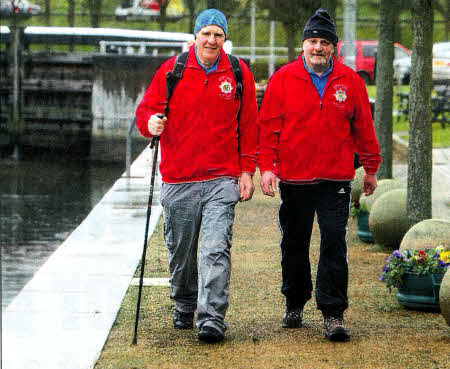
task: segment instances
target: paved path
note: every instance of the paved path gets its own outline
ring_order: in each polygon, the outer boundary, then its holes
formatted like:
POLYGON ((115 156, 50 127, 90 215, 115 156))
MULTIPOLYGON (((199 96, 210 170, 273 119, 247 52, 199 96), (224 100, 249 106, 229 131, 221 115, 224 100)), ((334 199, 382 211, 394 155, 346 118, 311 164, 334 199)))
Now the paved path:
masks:
MULTIPOLYGON (((433 218, 438 218, 450 220, 450 147, 433 149, 432 155, 433 155, 432 191, 432 212, 433 218)), ((403 181, 406 185, 407 181, 407 164, 394 163, 393 168, 393 174, 394 178, 403 181)), ((394 137, 397 143, 407 146, 407 143, 402 140, 398 137, 394 137)))
MULTIPOLYGON (((84 221, 54 253, 4 311, 2 315, 2 369, 84 369, 93 367, 104 345, 141 257, 143 244, 150 178, 151 153, 147 148, 131 167, 131 178, 120 178, 84 221)), ((150 236, 153 231, 161 214, 158 194, 160 186, 159 178, 155 187, 155 193, 150 224, 150 236)))
MULTIPOLYGON (((104 345, 141 257, 148 195, 148 191, 151 154, 147 148, 131 167, 132 178, 120 178, 87 218, 55 252, 7 308, 2 317, 2 359, 3 369, 85 369, 93 367, 104 345)), ((450 181, 450 148, 433 150, 433 217, 450 219, 450 194, 448 189, 450 181)), ((158 196, 160 181, 158 181, 152 210, 151 230, 152 232, 161 214, 158 196)), ((407 165, 394 163, 394 177, 406 182, 407 165)))

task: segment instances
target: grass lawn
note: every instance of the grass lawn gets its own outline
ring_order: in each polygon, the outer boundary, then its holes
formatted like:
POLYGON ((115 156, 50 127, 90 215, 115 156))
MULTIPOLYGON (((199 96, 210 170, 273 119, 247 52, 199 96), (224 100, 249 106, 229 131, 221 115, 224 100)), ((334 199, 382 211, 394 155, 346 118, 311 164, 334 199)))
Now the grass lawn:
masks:
MULTIPOLYGON (((347 343, 331 343, 323 337, 321 315, 312 299, 305 307, 305 327, 298 329, 283 329, 280 324, 284 308, 284 300, 280 292, 281 273, 279 243, 280 235, 277 224, 279 197, 273 198, 264 197, 258 186, 251 201, 237 205, 232 250, 232 277, 230 289, 230 305, 227 315, 228 330, 225 341, 216 345, 202 344, 197 339, 197 329, 182 331, 172 329, 172 305, 167 287, 144 287, 137 346, 130 345, 132 341, 138 286, 130 286, 115 323, 95 368, 99 369, 172 368, 416 368, 446 368, 449 361, 450 330, 441 314, 405 310, 398 305, 394 293, 390 293, 382 282, 378 280, 385 258, 391 252, 381 250, 374 245, 362 243, 357 237, 355 219, 350 218, 348 235, 349 257, 349 293, 350 305, 345 317, 353 339, 347 343)), ((145 277, 169 277, 166 250, 163 243, 162 228, 160 223, 149 244, 145 277)), ((318 255, 319 232, 315 224, 311 245, 312 266, 315 271, 318 255)), ((259 185, 259 176, 255 175, 255 183, 259 185)))
MULTIPOLYGON (((397 119, 396 113, 399 108, 399 100, 398 95, 399 89, 396 85, 394 88, 394 99, 393 103, 394 105, 393 109, 394 113, 393 122, 393 131, 398 134, 404 141, 408 142, 409 138, 409 122, 407 116, 401 115, 397 119)), ((444 147, 450 147, 450 131, 448 123, 444 129, 439 122, 432 122, 432 140, 433 148, 444 147)), ((371 98, 376 98, 376 86, 367 86, 368 93, 371 98)), ((401 86, 400 89, 401 92, 409 93, 409 86, 401 86)))

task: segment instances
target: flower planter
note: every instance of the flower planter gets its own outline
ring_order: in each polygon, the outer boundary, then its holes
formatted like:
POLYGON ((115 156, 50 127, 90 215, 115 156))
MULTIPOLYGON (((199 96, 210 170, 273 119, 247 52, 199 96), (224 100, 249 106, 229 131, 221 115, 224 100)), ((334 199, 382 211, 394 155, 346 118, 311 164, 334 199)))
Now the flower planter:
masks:
POLYGON ((408 309, 440 312, 439 295, 440 285, 444 274, 439 274, 421 275, 405 272, 403 275, 403 286, 398 288, 396 296, 400 305, 408 309))
POLYGON ((369 214, 368 212, 360 211, 357 215, 357 230, 358 228, 357 234, 360 240, 367 243, 374 243, 374 240, 369 228, 369 214))

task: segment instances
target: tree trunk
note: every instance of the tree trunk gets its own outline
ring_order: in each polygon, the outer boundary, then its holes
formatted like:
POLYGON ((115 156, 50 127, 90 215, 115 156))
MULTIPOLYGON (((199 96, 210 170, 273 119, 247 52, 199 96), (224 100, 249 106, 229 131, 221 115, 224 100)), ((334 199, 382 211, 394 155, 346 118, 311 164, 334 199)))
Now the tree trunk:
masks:
POLYGON ((101 14, 102 4, 102 0, 88 0, 89 11, 90 15, 91 26, 92 28, 96 28, 100 27, 101 14))
POLYGON ((162 0, 157 0, 159 5, 159 13, 160 11, 159 18, 160 30, 165 32, 165 28, 167 23, 167 7, 169 3, 169 0, 164 1, 162 0))
POLYGON ((75 25, 75 0, 68 0, 68 11, 67 15, 69 27, 74 27, 75 25))
POLYGON ((189 26, 188 33, 193 33, 195 24, 195 11, 196 5, 194 0, 186 0, 185 3, 187 5, 189 16, 189 26))
POLYGON ((432 217, 431 191, 432 183, 432 138, 431 115, 432 65, 433 21, 433 10, 430 0, 414 0, 412 7, 412 27, 413 35, 412 62, 409 105, 409 115, 410 119, 409 126, 408 171, 408 184, 407 209, 409 228, 421 221, 432 217))
POLYGON ((380 146, 382 161, 378 173, 380 179, 392 178, 392 142, 393 126, 392 117, 393 95, 393 66, 394 50, 393 45, 394 25, 393 19, 396 8, 392 4, 393 0, 381 0, 380 4, 379 39, 376 58, 376 82, 377 90, 375 109, 375 117, 374 124, 377 136, 380 146))
POLYGON ((296 47, 297 36, 297 32, 296 28, 291 26, 291 24, 287 23, 283 23, 283 26, 285 30, 287 39, 288 57, 288 61, 292 61, 297 58, 297 53, 295 49, 296 47))
MULTIPOLYGON (((68 15, 67 13, 69 27, 74 27, 75 25, 75 0, 68 0, 68 15)), ((72 42, 69 47, 71 52, 72 51, 74 50, 74 45, 72 42)))
POLYGON ((321 7, 327 10, 333 20, 336 22, 336 11, 338 0, 322 0, 321 5, 321 7))
POLYGON ((49 27, 50 25, 51 27, 51 0, 45 0, 45 8, 44 13, 45 21, 45 25, 49 27))

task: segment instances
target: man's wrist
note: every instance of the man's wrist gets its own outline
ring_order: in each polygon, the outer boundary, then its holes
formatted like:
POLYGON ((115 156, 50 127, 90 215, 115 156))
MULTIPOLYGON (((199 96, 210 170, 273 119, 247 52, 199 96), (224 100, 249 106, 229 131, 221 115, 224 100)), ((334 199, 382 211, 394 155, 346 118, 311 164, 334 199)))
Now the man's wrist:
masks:
POLYGON ((245 174, 251 175, 249 176, 252 178, 253 178, 254 174, 250 172, 244 171, 242 171, 240 177, 245 174))

